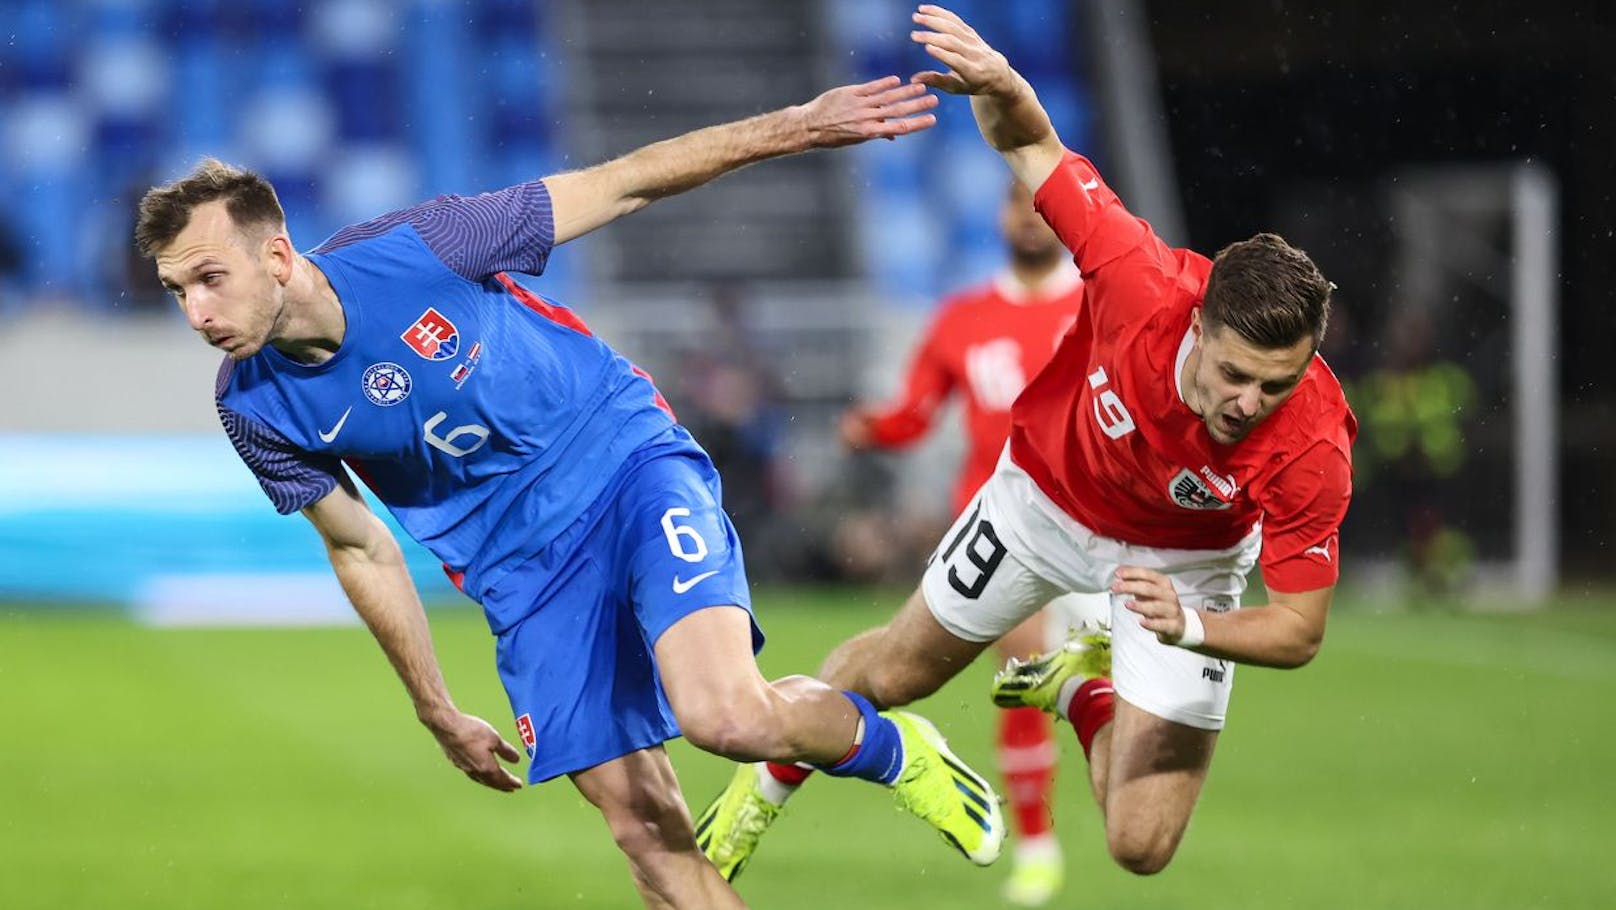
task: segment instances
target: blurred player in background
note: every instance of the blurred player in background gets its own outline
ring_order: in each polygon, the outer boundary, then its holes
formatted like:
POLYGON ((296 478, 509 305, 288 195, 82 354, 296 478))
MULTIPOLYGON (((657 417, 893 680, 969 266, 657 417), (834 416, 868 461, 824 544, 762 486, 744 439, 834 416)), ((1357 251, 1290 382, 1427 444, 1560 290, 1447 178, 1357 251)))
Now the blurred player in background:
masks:
POLYGON ((536 783, 566 774, 603 815, 649 908, 743 907, 739 897, 703 857, 663 743, 681 733, 701 748, 740 760, 796 761, 889 785, 899 805, 935 825, 964 855, 984 864, 998 855, 1003 829, 992 788, 954 758, 931 725, 915 715, 878 713, 866 700, 802 676, 766 683, 753 660, 763 638, 752 616, 740 545, 722 508, 717 473, 644 374, 592 336, 574 313, 517 285, 505 272, 542 273, 552 248, 660 199, 766 158, 898 136, 932 126, 935 97, 891 78, 829 91, 804 105, 686 134, 602 164, 470 198, 446 196, 342 230, 307 256, 294 251, 274 189, 258 176, 212 160, 143 198, 136 237, 199 335, 227 354, 216 383, 217 407, 232 442, 280 513, 301 511, 323 537, 336 575, 404 683, 418 716, 455 766, 485 787, 512 792, 522 783, 500 763, 520 756, 487 722, 456 709, 435 658, 426 617, 394 538, 361 497, 345 466, 370 487, 410 534, 440 557, 457 586, 482 605, 497 640, 497 662, 536 783))
MULTIPOLYGON (((841 440, 852 450, 901 448, 919 440, 932 428, 939 409, 955 393, 962 401, 967 450, 953 490, 951 514, 959 515, 993 472, 1009 435, 1011 405, 1033 375, 1042 369, 1075 319, 1083 298, 1083 280, 1056 236, 1033 207, 1031 191, 1012 179, 999 214, 999 226, 1009 254, 1008 267, 993 280, 945 299, 912 357, 901 395, 881 407, 856 406, 845 412, 840 425, 841 440)), ((1052 898, 1062 884, 1063 865, 1050 808, 1057 752, 1049 716, 1033 707, 1014 707, 999 713, 997 755, 1015 823, 1011 870, 1003 891, 1007 901, 1037 907, 1052 898)), ((1002 659, 1030 657, 1060 644, 1068 629, 1098 626, 1109 619, 1109 598, 1103 594, 1066 594, 1001 638, 995 648, 1002 659)), ((790 776, 799 769, 770 768, 778 776, 790 776)))
MULTIPOLYGON (((958 15, 928 4, 917 10, 912 38, 949 69, 913 76, 916 82, 970 98, 979 129, 1024 184, 1085 277, 1085 301, 1073 330, 1016 401, 1007 455, 945 538, 917 590, 890 624, 848 640, 827 658, 820 677, 892 706, 929 695, 1056 595, 1067 590, 1111 593, 1111 631, 1083 636, 1032 662, 1012 661, 994 680, 992 695, 1000 706, 1034 706, 1070 720, 1090 761, 1090 784, 1105 817, 1108 849, 1119 866, 1152 875, 1169 864, 1188 825, 1226 715, 1236 662, 1284 668, 1305 665, 1319 649, 1338 572, 1337 536, 1351 493, 1350 444, 1357 427, 1337 382, 1316 352, 1326 327, 1331 286, 1305 254, 1271 233, 1230 245, 1213 260, 1166 244, 1125 208, 1087 160, 1065 149, 1029 84, 958 15), (1271 599, 1264 608, 1240 609, 1247 575, 1260 561, 1271 599)), ((744 862, 762 833, 737 829, 724 851, 744 862)))

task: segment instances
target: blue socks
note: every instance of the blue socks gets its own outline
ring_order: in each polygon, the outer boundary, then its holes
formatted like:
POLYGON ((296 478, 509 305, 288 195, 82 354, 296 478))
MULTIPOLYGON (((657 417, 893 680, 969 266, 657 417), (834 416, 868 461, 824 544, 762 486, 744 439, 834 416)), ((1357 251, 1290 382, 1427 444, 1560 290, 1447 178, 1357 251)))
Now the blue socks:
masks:
POLYGON ((869 701, 854 692, 843 692, 861 714, 860 737, 847 755, 834 765, 821 767, 825 774, 841 777, 855 777, 891 786, 897 779, 905 762, 900 732, 892 720, 881 716, 869 701))

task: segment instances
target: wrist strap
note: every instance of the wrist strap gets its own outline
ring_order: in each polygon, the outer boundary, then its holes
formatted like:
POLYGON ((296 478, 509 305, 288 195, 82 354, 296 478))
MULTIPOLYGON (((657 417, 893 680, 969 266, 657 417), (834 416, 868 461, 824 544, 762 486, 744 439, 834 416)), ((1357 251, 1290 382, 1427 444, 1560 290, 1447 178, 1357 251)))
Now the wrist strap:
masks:
POLYGON ((1202 645, 1205 641, 1205 632, 1203 622, 1198 610, 1181 607, 1185 626, 1183 633, 1175 643, 1176 647, 1187 648, 1192 648, 1202 645))

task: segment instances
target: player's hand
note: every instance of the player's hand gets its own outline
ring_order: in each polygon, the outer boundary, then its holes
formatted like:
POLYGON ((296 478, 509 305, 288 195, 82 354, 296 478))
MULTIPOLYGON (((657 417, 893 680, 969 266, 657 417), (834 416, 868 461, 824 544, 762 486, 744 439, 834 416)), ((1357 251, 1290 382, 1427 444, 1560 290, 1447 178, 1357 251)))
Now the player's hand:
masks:
POLYGON ((1161 643, 1172 645, 1182 639, 1185 629, 1183 609, 1171 580, 1160 572, 1137 567, 1123 566, 1117 572, 1111 588, 1112 593, 1127 595, 1130 599, 1124 602, 1125 607, 1141 617, 1140 623, 1143 628, 1156 634, 1161 643))
POLYGON ((871 447, 873 439, 869 416, 863 409, 855 406, 844 411, 839 420, 839 434, 841 441, 846 448, 853 451, 860 451, 871 447))
POLYGON ((514 763, 520 760, 520 754, 514 746, 504 740, 492 726, 480 718, 456 711, 451 711, 426 723, 450 761, 475 782, 502 792, 511 792, 522 788, 522 781, 500 763, 500 759, 514 763))
POLYGON ((895 75, 857 85, 845 86, 829 90, 798 108, 811 148, 831 148, 861 143, 874 138, 894 139, 898 136, 927 129, 936 123, 935 115, 926 112, 938 105, 938 98, 928 93, 924 85, 903 82, 895 75))
POLYGON ((925 48, 925 52, 949 68, 946 72, 924 71, 911 76, 911 81, 953 94, 976 95, 1004 95, 1015 91, 1016 81, 1013 70, 1004 55, 992 48, 958 15, 940 6, 922 4, 911 17, 919 28, 911 32, 911 39, 925 48))

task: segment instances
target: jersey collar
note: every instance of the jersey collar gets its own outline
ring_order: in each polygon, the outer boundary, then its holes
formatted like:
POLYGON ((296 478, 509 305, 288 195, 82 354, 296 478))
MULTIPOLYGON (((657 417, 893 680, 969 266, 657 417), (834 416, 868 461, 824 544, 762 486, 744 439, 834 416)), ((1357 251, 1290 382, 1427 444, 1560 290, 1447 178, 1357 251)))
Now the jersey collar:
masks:
POLYGON ((1050 300, 1072 293, 1082 282, 1081 273, 1072 262, 1063 259, 1060 264, 1036 285, 1027 285, 1017 279, 1011 270, 1005 269, 993 278, 995 289, 1006 300, 1016 304, 1028 303, 1034 300, 1050 300))
POLYGON ((1183 384, 1183 374, 1185 364, 1194 344, 1194 336, 1193 327, 1187 329, 1176 354, 1173 371, 1174 384, 1180 401, 1189 407, 1183 384))

